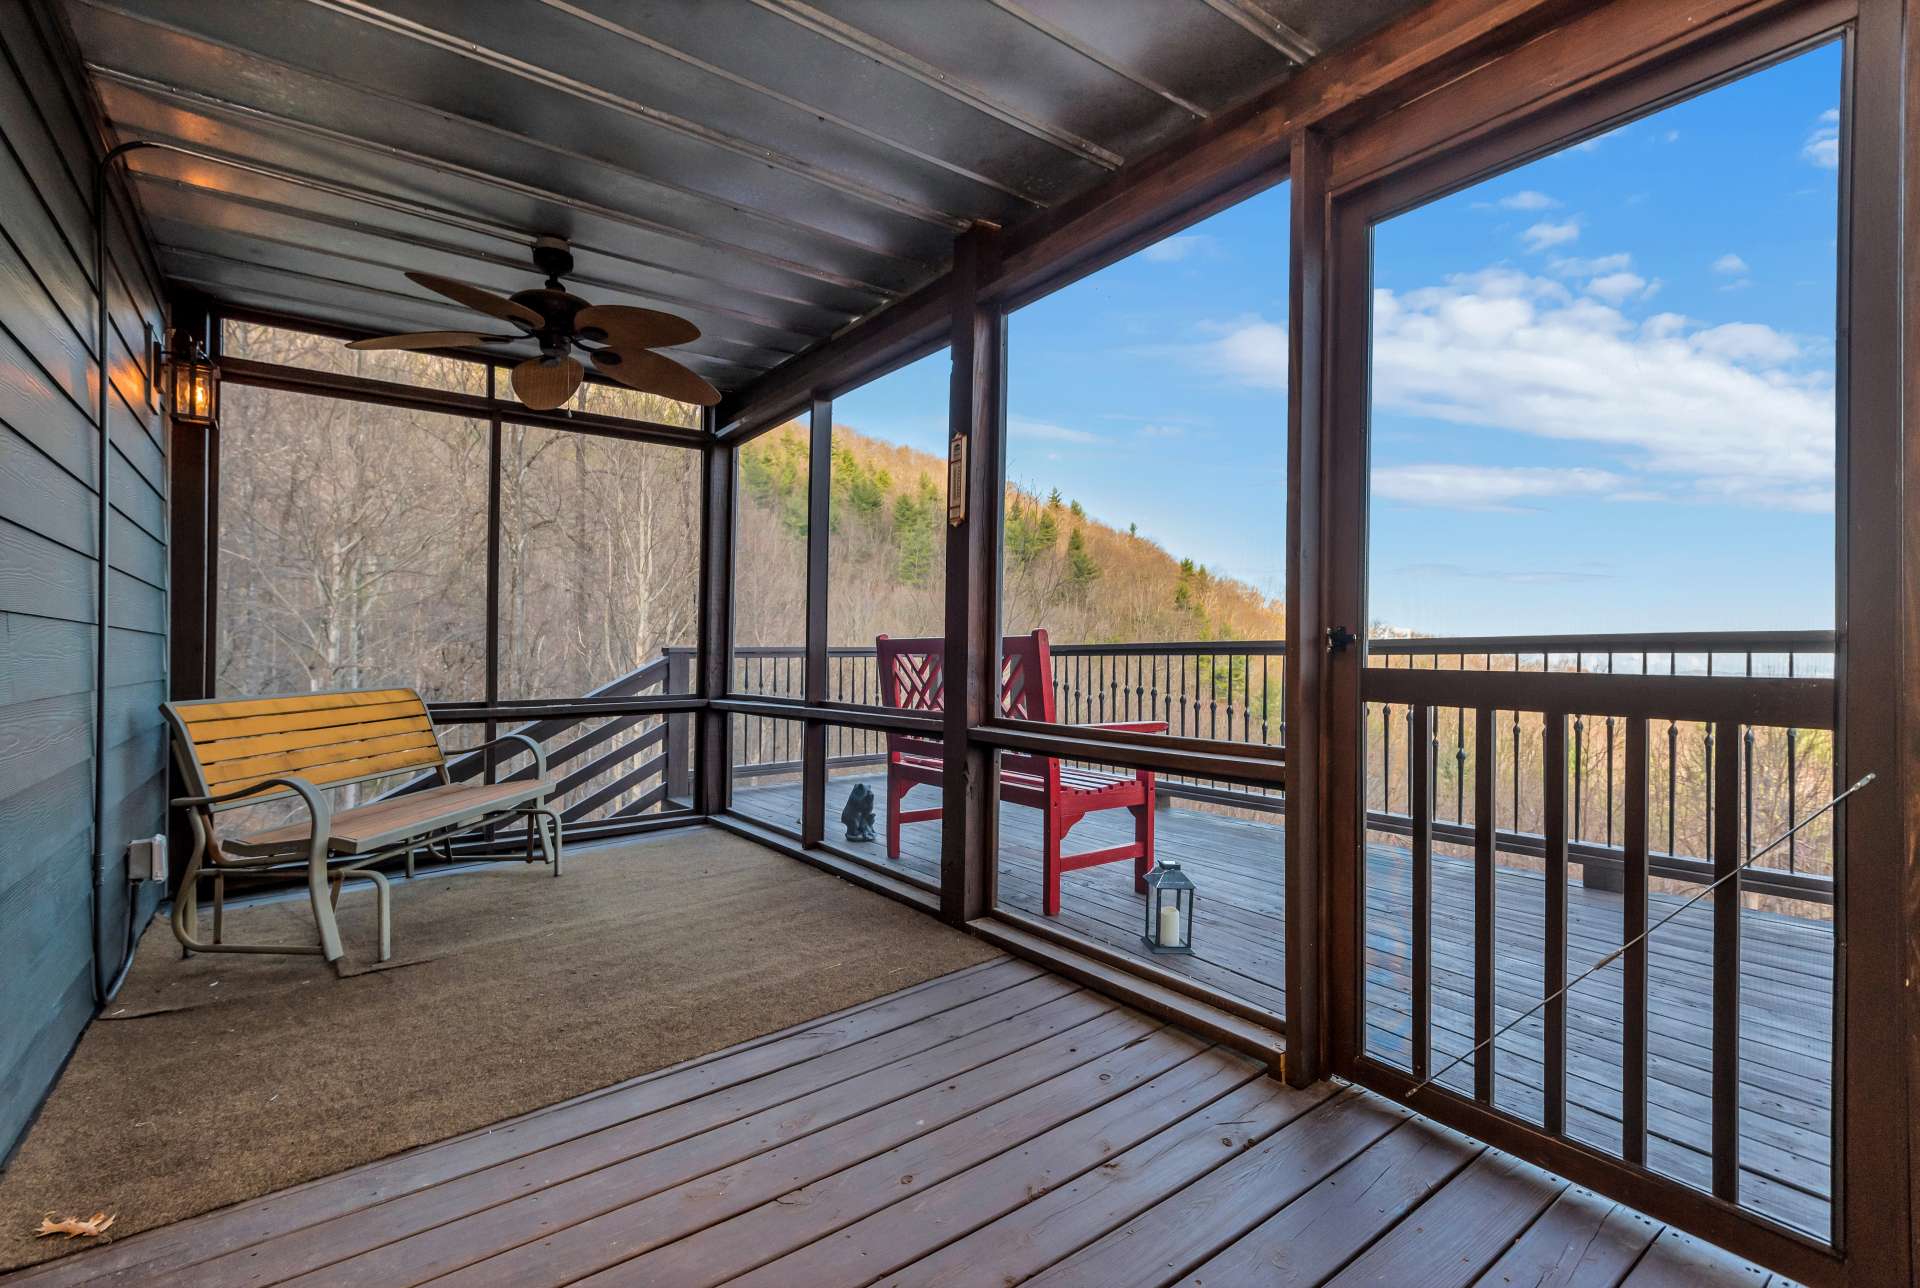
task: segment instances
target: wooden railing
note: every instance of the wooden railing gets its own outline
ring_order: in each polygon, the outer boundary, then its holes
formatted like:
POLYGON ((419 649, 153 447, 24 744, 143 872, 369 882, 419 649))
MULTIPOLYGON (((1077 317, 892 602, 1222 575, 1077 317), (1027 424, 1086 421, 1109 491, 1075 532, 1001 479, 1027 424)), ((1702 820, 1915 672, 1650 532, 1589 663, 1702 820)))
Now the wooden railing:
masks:
MULTIPOLYGON (((1063 723, 1159 719, 1176 735, 1238 744, 1285 745, 1284 641, 1210 641, 1139 644, 1057 644, 1052 647, 1056 708, 1063 723)), ((1765 693, 1774 680, 1831 677, 1833 637, 1830 631, 1668 635, 1375 639, 1366 645, 1373 668, 1632 678, 1657 674, 1751 680, 1765 693)), ((1570 856, 1591 884, 1621 888, 1621 720, 1575 716, 1570 731, 1570 856)), ((1830 745, 1823 728, 1745 726, 1742 836, 1790 827, 1831 776, 1830 745)), ((1712 783, 1689 776, 1688 737, 1707 747, 1713 733, 1675 710, 1653 732, 1666 751, 1655 766, 1652 866, 1658 878, 1709 880, 1705 823, 1712 783)), ((1410 836, 1408 702, 1368 701, 1368 828, 1383 836, 1410 836)), ((1538 860, 1546 845, 1539 822, 1544 798, 1519 770, 1540 762, 1542 725, 1511 711, 1499 748, 1508 773, 1496 798, 1498 851, 1538 860)), ((1474 765, 1466 708, 1436 706, 1433 836, 1441 845, 1473 845, 1467 789, 1474 765)), ((1822 903, 1832 902, 1831 841, 1825 833, 1794 839, 1748 882, 1758 892, 1822 903)), ((734 774, 743 779, 799 773, 799 726, 753 716, 740 719, 734 774)), ((796 645, 739 647, 734 660, 734 691, 798 699, 804 650, 796 645)), ((1284 809, 1283 792, 1163 773, 1157 783, 1162 795, 1271 814, 1284 809)), ((828 698, 834 702, 876 706, 879 688, 875 650, 856 646, 829 649, 828 698)), ((885 737, 874 731, 836 729, 830 763, 836 769, 880 761, 885 737)))
MULTIPOLYGON (((692 675, 693 649, 669 649, 634 670, 578 698, 486 704, 451 702, 430 703, 436 723, 522 734, 540 743, 546 752, 548 776, 558 783, 549 803, 558 808, 572 838, 616 833, 648 815, 690 807, 693 787, 692 718, 688 713, 644 709, 638 704, 686 694, 692 675)), ((455 783, 491 776, 497 782, 532 778, 534 770, 531 754, 508 747, 493 752, 477 751, 450 757, 448 770, 455 783)), ((398 792, 421 790, 436 780, 424 777, 405 784, 398 792)))
MULTIPOLYGON (((1740 870, 1769 841, 1821 807, 1835 790, 1831 745, 1836 703, 1831 634, 1372 641, 1361 680, 1369 831, 1405 839, 1399 862, 1363 865, 1359 900, 1368 945, 1354 1003, 1362 1016, 1358 1077, 1388 1091, 1426 1082, 1462 1054, 1452 1085, 1426 1086, 1424 1107, 1486 1138, 1507 1123, 1552 1167, 1612 1167, 1622 1182, 1677 1193, 1696 1186, 1721 1201, 1824 1239, 1831 1210, 1827 1172, 1796 1182, 1743 1173, 1742 1151, 1766 1135, 1742 1129, 1756 1091, 1743 1077, 1743 1025, 1782 1028, 1767 1006, 1742 1005, 1742 988, 1765 990, 1742 951, 1743 926, 1750 917, 1793 912, 1829 981, 1838 973, 1837 944, 1820 912, 1834 902, 1834 836, 1830 818, 1754 868, 1740 870), (1686 992, 1684 1025, 1663 1001, 1663 1041, 1706 1051, 1701 1141, 1649 1123, 1650 1018, 1649 957, 1691 934, 1704 939, 1667 985, 1686 992), (1617 1065, 1596 1083, 1594 1038, 1584 1024, 1569 1047, 1569 999, 1559 987, 1604 959, 1593 943, 1569 943, 1569 891, 1577 871, 1580 884, 1618 893, 1617 962, 1592 986, 1617 1037, 1617 1065), (1471 864, 1470 903, 1449 905, 1444 937, 1472 941, 1470 1036, 1451 1031, 1438 1049, 1435 989, 1436 966, 1437 874, 1471 864), (1589 1087, 1618 1080, 1617 1122, 1569 1117, 1569 1064, 1576 1049, 1589 1087), (1496 1022, 1538 1006, 1511 1043, 1526 1044, 1528 1103, 1495 1093, 1500 1061, 1519 1058, 1497 1041, 1496 1022), (1721 880, 1703 900, 1699 927, 1640 938, 1680 898, 1721 880), (1498 906, 1514 868, 1533 871, 1522 915, 1498 906), (1385 1026, 1374 1026, 1368 987, 1409 1002, 1385 1026), (1524 937, 1510 933, 1515 914, 1529 926, 1524 937), (1691 1176, 1674 1160, 1702 1160, 1691 1176)), ((1831 1096, 1833 998, 1791 989, 1795 1007, 1809 1103, 1831 1096)))

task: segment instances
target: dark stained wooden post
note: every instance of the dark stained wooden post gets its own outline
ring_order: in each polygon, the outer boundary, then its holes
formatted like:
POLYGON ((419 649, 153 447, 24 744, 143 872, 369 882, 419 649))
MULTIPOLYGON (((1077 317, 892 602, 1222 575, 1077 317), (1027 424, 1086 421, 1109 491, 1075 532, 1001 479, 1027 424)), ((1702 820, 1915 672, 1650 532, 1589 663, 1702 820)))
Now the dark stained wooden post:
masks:
POLYGON ((1472 1038, 1475 1045, 1473 1080, 1475 1100, 1491 1106, 1495 1089, 1496 943, 1498 912, 1496 857, 1496 780, 1495 709, 1483 706, 1475 709, 1474 774, 1474 1001, 1472 1038))
POLYGON ((1544 904, 1543 990, 1548 999, 1544 1010, 1543 1063, 1543 1124, 1547 1132, 1557 1136, 1565 1133, 1567 1074, 1567 998, 1561 991, 1568 982, 1567 890, 1568 854, 1567 781, 1567 712, 1550 710, 1543 713, 1543 830, 1545 881, 1544 904))
MULTIPOLYGON (((818 706, 827 700, 829 597, 828 541, 830 532, 832 400, 816 397, 811 400, 805 648, 803 668, 803 695, 807 705, 818 706)), ((802 731, 802 782, 803 790, 801 832, 803 846, 817 846, 824 840, 826 822, 825 809, 827 725, 817 720, 806 720, 802 731)))
POLYGON ((1414 1079, 1424 1081, 1431 1074, 1432 975, 1433 712, 1427 703, 1415 703, 1410 710, 1408 795, 1411 820, 1410 853, 1411 1039, 1410 1066, 1414 1079))
POLYGON ((1287 1081, 1299 1087, 1317 1080, 1326 1068, 1322 924, 1325 916, 1321 875, 1326 859, 1323 701, 1325 619, 1322 600, 1328 544, 1323 533, 1320 503, 1326 422, 1322 391, 1326 335, 1327 239, 1326 142, 1317 131, 1296 132, 1290 150, 1291 245, 1289 289, 1286 630, 1284 706, 1286 729, 1284 986, 1287 1081))
POLYGON ((1644 716, 1628 717, 1625 728, 1625 796, 1623 808, 1623 911, 1622 942, 1629 945, 1624 960, 1622 990, 1622 1157, 1632 1164, 1646 1163, 1648 1072, 1648 944, 1642 937, 1648 929, 1649 851, 1648 802, 1650 760, 1648 722, 1644 716))
POLYGON ((1835 1122, 1845 1127, 1834 1169, 1838 1241, 1849 1250, 1851 1283, 1908 1283, 1920 1259, 1920 1186, 1914 1185, 1914 1135, 1920 1116, 1920 950, 1913 933, 1920 920, 1920 801, 1920 531, 1920 375, 1909 358, 1920 317, 1920 204, 1907 167, 1920 160, 1920 88, 1914 77, 1920 70, 1920 6, 1909 0, 1861 0, 1851 59, 1854 83, 1842 101, 1841 356, 1837 394, 1841 420, 1837 483, 1838 637, 1837 787, 1874 772, 1877 782, 1848 802, 1836 828, 1836 932, 1842 990, 1834 1013, 1844 1018, 1836 1049, 1835 1122), (1903 998, 1907 1024, 1893 1020, 1903 998))
POLYGON ((959 439, 965 446, 964 519, 948 523, 946 576, 942 915, 956 925, 985 915, 992 907, 997 844, 998 798, 993 751, 972 741, 969 730, 997 713, 999 697, 999 510, 1003 486, 1004 378, 1004 324, 997 305, 980 299, 980 284, 992 276, 998 257, 998 230, 978 225, 957 239, 951 286, 952 320, 949 442, 959 439))
MULTIPOLYGON (((1340 651, 1330 650, 1325 634, 1290 640, 1290 648, 1319 650, 1322 659, 1320 767, 1324 805, 1320 879, 1326 884, 1325 954, 1329 1072, 1348 1075, 1363 1046, 1364 959, 1362 885, 1365 854, 1362 748, 1364 725, 1360 672, 1365 665, 1369 343, 1370 335, 1370 229, 1364 214, 1335 204, 1329 217, 1325 380, 1326 429, 1322 439, 1319 550, 1305 553, 1318 566, 1325 628, 1345 628, 1361 638, 1340 651)), ((1289 756, 1290 789, 1297 758, 1289 756)))
MULTIPOLYGON (((703 449, 701 536, 701 566, 699 571, 697 697, 710 700, 725 695, 730 683, 732 659, 733 559, 737 448, 731 444, 710 441, 703 449)), ((731 759, 729 717, 720 711, 701 710, 697 727, 696 809, 703 814, 718 814, 727 808, 731 759)), ((703 414, 703 428, 712 436, 717 424, 712 411, 703 414)))
POLYGON ((1711 846, 1715 881, 1719 882, 1712 900, 1712 968, 1711 1179, 1713 1194, 1732 1203, 1739 1200, 1740 1041, 1741 907, 1739 868, 1741 861, 1741 727, 1738 721, 1722 720, 1714 725, 1712 771, 1714 787, 1711 846))
MULTIPOLYGON (((169 648, 168 697, 175 702, 215 696, 219 448, 219 427, 183 425, 168 417, 169 648)), ((216 328, 204 301, 195 295, 180 295, 169 301, 168 324, 178 333, 203 340, 212 354, 216 328)), ((173 853, 189 854, 193 839, 184 811, 169 811, 168 830, 173 853)), ((169 800, 188 794, 178 768, 168 756, 169 800)))
MULTIPOLYGON (((170 611, 169 697, 173 700, 189 700, 214 696, 215 620, 213 615, 217 573, 217 528, 218 428, 183 425, 168 417, 170 481, 169 507, 170 611)), ((210 345, 213 323, 204 300, 185 294, 170 301, 169 322, 175 333, 210 345)))

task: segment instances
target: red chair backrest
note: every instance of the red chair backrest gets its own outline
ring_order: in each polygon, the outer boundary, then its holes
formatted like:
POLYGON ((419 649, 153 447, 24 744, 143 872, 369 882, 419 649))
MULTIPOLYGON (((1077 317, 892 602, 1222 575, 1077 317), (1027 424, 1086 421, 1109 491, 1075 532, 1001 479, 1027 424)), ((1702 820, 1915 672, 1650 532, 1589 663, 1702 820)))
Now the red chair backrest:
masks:
MULTIPOLYGON (((876 641, 883 705, 903 710, 935 712, 944 711, 944 640, 938 637, 894 639, 881 634, 876 641)), ((1007 637, 1003 642, 1001 677, 1001 712, 1008 717, 1053 723, 1055 710, 1049 646, 1045 630, 1036 630, 1031 635, 1007 637)))

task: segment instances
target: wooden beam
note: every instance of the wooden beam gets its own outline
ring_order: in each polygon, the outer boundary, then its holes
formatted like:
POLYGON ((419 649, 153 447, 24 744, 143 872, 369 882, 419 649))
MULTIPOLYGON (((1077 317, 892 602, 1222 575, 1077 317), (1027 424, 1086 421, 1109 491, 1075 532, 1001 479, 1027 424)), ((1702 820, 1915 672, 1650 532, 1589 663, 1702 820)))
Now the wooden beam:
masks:
POLYGON ((999 509, 1004 486, 1003 457, 1005 402, 1003 315, 982 296, 981 283, 992 275, 999 254, 997 231, 981 225, 958 238, 949 298, 952 365, 949 440, 964 451, 961 498, 965 514, 956 521, 950 513, 946 552, 942 910, 948 920, 959 926, 986 915, 992 909, 997 850, 998 798, 994 749, 973 737, 974 729, 999 714, 1000 609, 999 509))
MULTIPOLYGON (((1530 140, 1514 131, 1526 119, 1591 92, 1611 101, 1588 114, 1601 129, 1611 116, 1644 113, 1654 101, 1637 74, 1691 50, 1704 50, 1717 63, 1735 66, 1773 54, 1785 44, 1834 28, 1852 18, 1855 0, 1612 0, 1543 30, 1537 39, 1463 73, 1406 109, 1377 115, 1343 135, 1334 157, 1331 183, 1337 193, 1482 139, 1498 138, 1499 150, 1508 156, 1522 154, 1530 140), (1761 20, 1774 15, 1793 25, 1792 32, 1761 20)), ((1696 84, 1705 73, 1681 72, 1679 79, 1696 84)), ((1543 135, 1540 146, 1558 142, 1543 135)))
POLYGON ((1327 141, 1317 131, 1300 130, 1290 144, 1291 189, 1287 438, 1286 634, 1293 645, 1285 654, 1283 710, 1290 764, 1285 817, 1285 971, 1287 1074, 1294 1086, 1307 1086, 1327 1068, 1324 977, 1321 967, 1326 912, 1321 874, 1326 860, 1323 693, 1325 564, 1330 547, 1323 531, 1320 488, 1326 429, 1323 378, 1327 357, 1326 300, 1328 256, 1327 141))
POLYGON ((505 422, 691 448, 703 446, 708 436, 700 429, 568 410, 537 411, 507 400, 244 359, 222 358, 220 364, 224 382, 485 420, 497 412, 505 422))

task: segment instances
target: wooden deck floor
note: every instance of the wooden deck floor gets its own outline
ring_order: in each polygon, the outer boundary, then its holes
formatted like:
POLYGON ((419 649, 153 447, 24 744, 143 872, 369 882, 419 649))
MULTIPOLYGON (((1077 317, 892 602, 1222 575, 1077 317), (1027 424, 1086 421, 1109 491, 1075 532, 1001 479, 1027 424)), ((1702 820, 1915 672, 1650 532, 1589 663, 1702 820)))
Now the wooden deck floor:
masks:
MULTIPOLYGON (((1829 1222, 1833 943, 1831 923, 1750 911, 1743 924, 1741 1201, 1795 1228, 1824 1236, 1829 1222)), ((1275 1013, 1284 1013, 1284 833, 1279 826, 1175 807, 1158 814, 1158 852, 1179 860, 1198 885, 1194 958, 1157 957, 1152 960, 1275 1013)), ((1650 941, 1650 1165, 1703 1189, 1708 1185, 1711 1111, 1711 913, 1703 902, 1650 941)), ((1405 848, 1375 846, 1369 852, 1367 1025, 1369 1053, 1405 1068, 1410 1027, 1409 856, 1405 848)), ((1610 1152, 1619 1150, 1621 973, 1617 966, 1581 985, 1568 999, 1569 1132, 1610 1152)), ((1436 858, 1433 979, 1435 1067, 1470 1048, 1472 1005, 1472 875, 1464 861, 1436 858)), ((1538 873, 1502 868, 1498 886, 1496 1023, 1510 1021, 1543 995, 1544 881, 1538 873)), ((1059 925, 1119 951, 1145 957, 1139 938, 1143 913, 1126 863, 1067 874, 1059 925)), ((1538 1122, 1543 1071, 1542 1020, 1536 1015, 1496 1043, 1496 1104, 1538 1122)), ((1002 904, 1039 915, 1039 814, 1023 806, 1004 805, 998 893, 1002 904)), ((1621 943, 1622 896, 1574 884, 1569 887, 1569 973, 1583 968, 1621 943)), ((737 810, 791 831, 798 827, 799 785, 778 784, 735 790, 737 810)), ((938 879, 939 824, 922 822, 904 828, 901 866, 929 881, 938 879)), ((1071 834, 1075 849, 1118 843, 1129 824, 1118 811, 1089 817, 1071 834)), ((856 781, 879 785, 879 778, 835 777, 828 788, 830 821, 856 781)), ((887 865, 883 843, 844 847, 887 865)), ((1471 1067, 1462 1064, 1445 1082, 1470 1091, 1471 1067)), ((1655 918, 1679 900, 1656 895, 1655 918)))
POLYGON ((1576 1285, 1768 1285, 1770 1276, 1618 1205, 1353 1088, 1289 1089, 1250 1061, 1025 964, 1001 958, 803 1026, 471 1134, 23 1272, 7 1283, 49 1288, 81 1283, 212 1288, 284 1284, 453 1285, 847 1285, 1453 1285, 1552 1282, 1576 1285))

